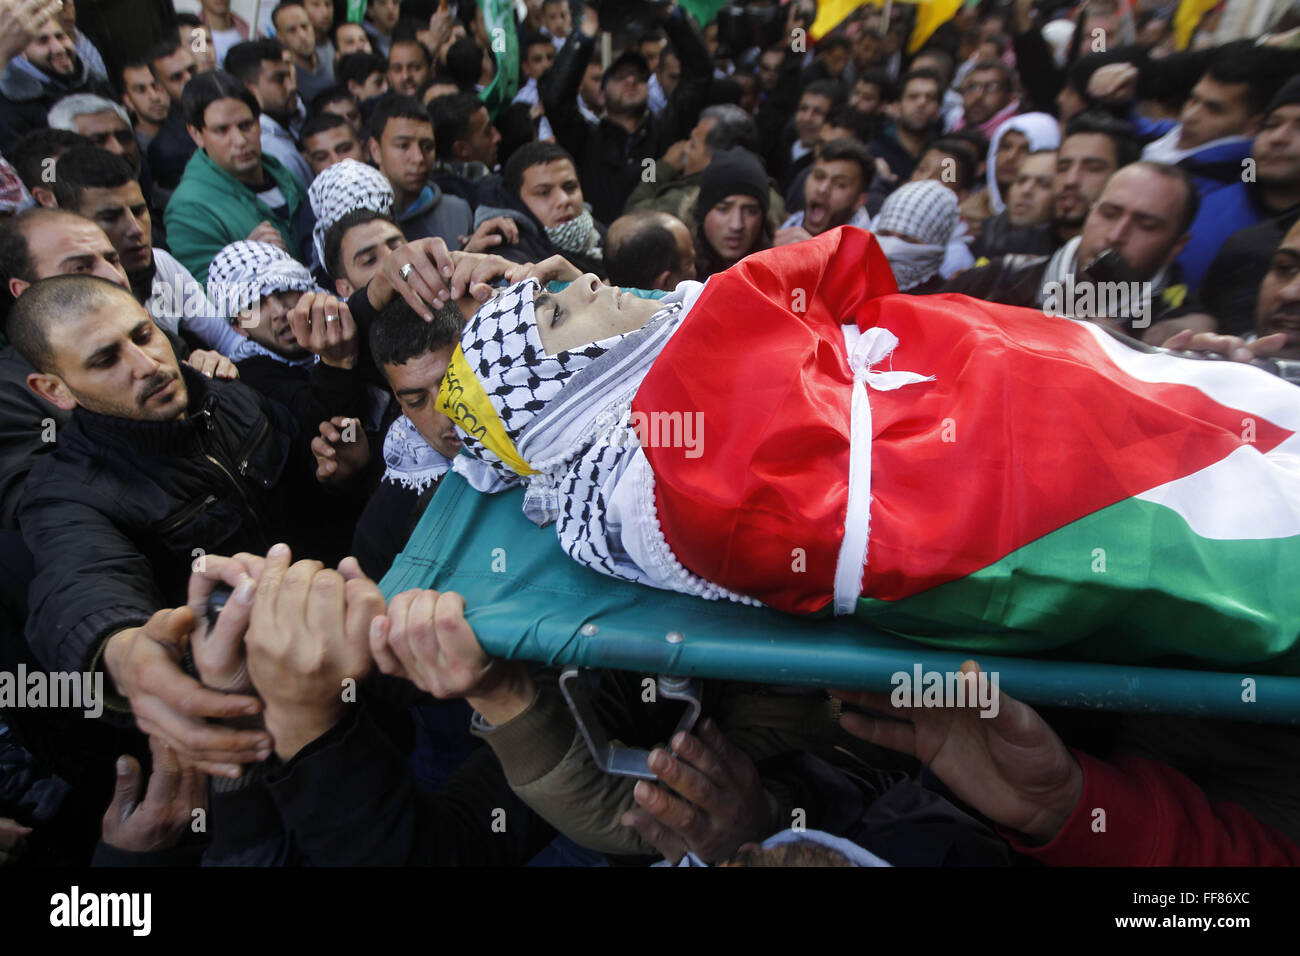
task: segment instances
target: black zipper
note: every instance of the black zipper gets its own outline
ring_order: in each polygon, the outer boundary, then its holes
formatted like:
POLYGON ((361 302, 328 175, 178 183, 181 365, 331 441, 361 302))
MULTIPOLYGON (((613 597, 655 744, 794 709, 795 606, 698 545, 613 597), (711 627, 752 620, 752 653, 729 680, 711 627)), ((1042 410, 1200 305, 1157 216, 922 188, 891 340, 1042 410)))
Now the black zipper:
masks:
POLYGON ((174 515, 175 516, 159 529, 159 534, 166 534, 179 527, 199 512, 216 502, 216 496, 209 494, 200 501, 191 502, 174 515))
POLYGON ((239 474, 246 477, 252 454, 258 449, 270 427, 269 421, 264 418, 260 421, 257 431, 241 448, 236 457, 238 461, 237 469, 239 474))

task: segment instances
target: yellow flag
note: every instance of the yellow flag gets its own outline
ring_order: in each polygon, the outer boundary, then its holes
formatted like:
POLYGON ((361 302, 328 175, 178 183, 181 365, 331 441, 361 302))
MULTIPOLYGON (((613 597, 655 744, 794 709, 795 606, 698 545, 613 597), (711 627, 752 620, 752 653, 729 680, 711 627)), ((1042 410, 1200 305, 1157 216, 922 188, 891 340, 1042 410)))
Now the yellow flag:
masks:
POLYGON ((908 54, 914 54, 927 42, 937 29, 953 17, 963 5, 963 0, 922 0, 918 4, 917 15, 907 49, 908 54))
POLYGON ((1197 26, 1204 15, 1218 5, 1219 0, 1181 0, 1174 19, 1174 26, 1176 49, 1182 51, 1187 49, 1197 26))
MULTIPOLYGON (((913 30, 906 51, 910 54, 919 50, 938 28, 952 18, 963 5, 964 0, 894 0, 899 2, 916 4, 918 8, 913 30)), ((823 0, 819 3, 817 15, 810 29, 813 40, 818 41, 837 27, 855 10, 865 5, 882 6, 882 0, 823 0)))

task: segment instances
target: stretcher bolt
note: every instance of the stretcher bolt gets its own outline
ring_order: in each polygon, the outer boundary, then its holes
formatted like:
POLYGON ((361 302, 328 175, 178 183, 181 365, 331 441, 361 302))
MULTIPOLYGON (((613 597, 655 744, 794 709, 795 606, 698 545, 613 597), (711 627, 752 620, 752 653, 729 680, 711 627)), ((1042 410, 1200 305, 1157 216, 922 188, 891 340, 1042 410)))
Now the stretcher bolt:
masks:
POLYGON ((682 643, 684 640, 684 635, 680 632, 674 631, 672 632, 668 632, 666 636, 666 642, 673 644, 682 643))
POLYGON ((586 623, 580 629, 580 635, 587 637, 591 637, 597 634, 599 629, 598 626, 592 623, 586 623))

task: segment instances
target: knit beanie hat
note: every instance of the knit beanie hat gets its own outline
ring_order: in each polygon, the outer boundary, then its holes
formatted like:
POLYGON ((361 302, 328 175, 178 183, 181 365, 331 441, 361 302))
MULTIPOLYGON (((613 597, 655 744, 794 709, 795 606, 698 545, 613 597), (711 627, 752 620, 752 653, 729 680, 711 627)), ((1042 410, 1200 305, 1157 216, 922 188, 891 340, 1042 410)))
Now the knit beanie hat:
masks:
POLYGON ((708 211, 729 196, 737 194, 751 196, 757 200, 764 216, 768 214, 770 187, 767 174, 760 160, 752 152, 736 146, 732 149, 714 152, 711 161, 702 174, 700 190, 695 209, 695 217, 698 222, 708 211))

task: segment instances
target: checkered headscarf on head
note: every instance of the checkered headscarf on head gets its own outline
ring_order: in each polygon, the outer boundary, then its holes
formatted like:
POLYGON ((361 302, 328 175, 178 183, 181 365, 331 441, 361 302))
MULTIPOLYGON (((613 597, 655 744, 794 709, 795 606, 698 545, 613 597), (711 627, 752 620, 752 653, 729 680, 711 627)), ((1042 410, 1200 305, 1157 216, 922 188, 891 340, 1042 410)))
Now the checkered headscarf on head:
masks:
MULTIPOLYGON (((549 401, 557 397, 567 381, 625 337, 621 334, 582 346, 576 350, 547 355, 537 331, 534 300, 541 289, 540 281, 530 278, 508 288, 483 305, 465 327, 460 342, 466 363, 481 385, 510 439, 517 446, 522 433, 549 401)), ((519 477, 495 454, 461 429, 466 451, 490 466, 500 477, 514 484, 519 477)))
POLYGON ((889 230, 912 237, 923 244, 935 246, 946 246, 950 240, 959 216, 957 197, 949 188, 933 180, 904 184, 889 195, 873 225, 873 231, 889 230))
POLYGON ((331 227, 351 211, 365 209, 392 216, 395 199, 392 187, 382 173, 368 165, 351 159, 346 159, 323 170, 313 181, 308 190, 309 201, 316 220, 313 230, 313 244, 318 261, 324 263, 324 237, 331 227))
POLYGON ((223 318, 232 319, 267 295, 288 291, 308 292, 320 290, 308 269, 279 247, 263 242, 240 240, 225 246, 213 260, 209 268, 207 290, 209 298, 223 318))

